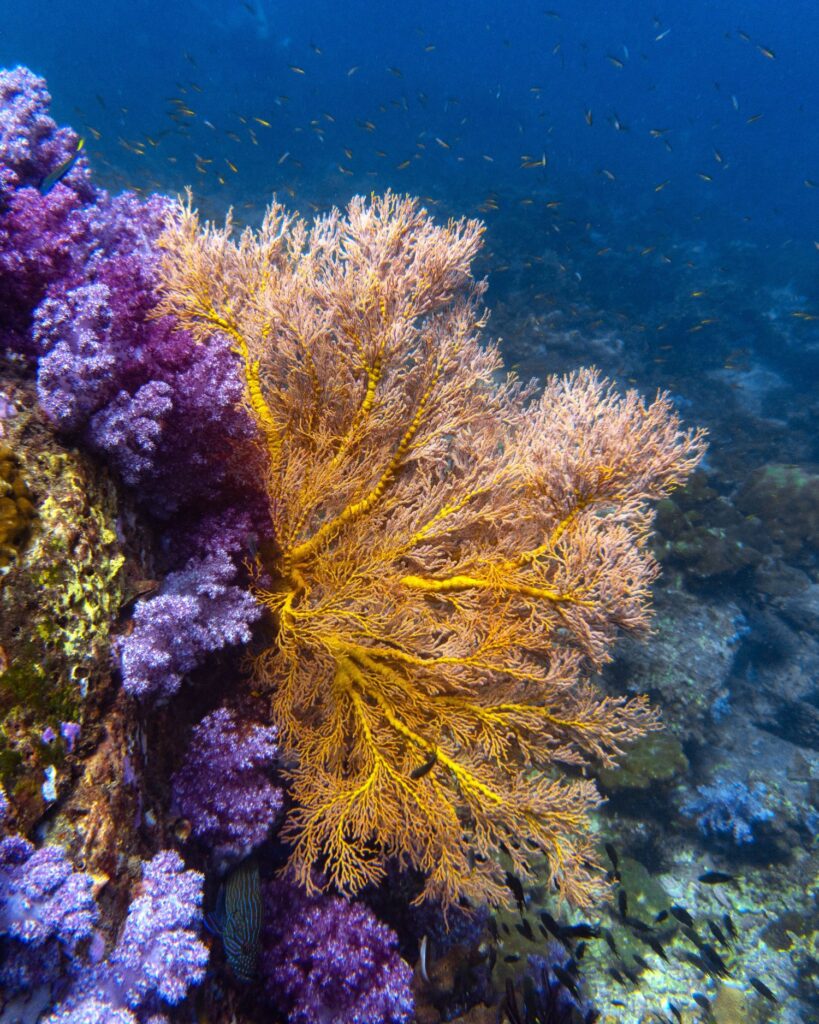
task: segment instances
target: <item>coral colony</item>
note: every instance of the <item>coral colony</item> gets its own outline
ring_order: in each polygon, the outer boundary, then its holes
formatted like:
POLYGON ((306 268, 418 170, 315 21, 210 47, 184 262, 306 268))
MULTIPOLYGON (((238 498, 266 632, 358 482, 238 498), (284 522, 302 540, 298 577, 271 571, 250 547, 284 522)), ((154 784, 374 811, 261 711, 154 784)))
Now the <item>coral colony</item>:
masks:
MULTIPOLYGON (((137 603, 115 652, 125 694, 145 717, 195 695, 200 717, 166 781, 167 806, 190 825, 189 844, 146 854, 121 915, 101 928, 93 881, 59 848, 7 834, 0 847, 0 927, 8 1000, 0 1021, 47 1007, 49 1024, 158 1021, 204 979, 209 950, 202 929, 203 875, 186 867, 181 854, 196 847, 218 877, 253 850, 262 865, 264 913, 258 973, 272 1002, 297 1022, 403 1022, 411 1016, 410 969, 399 955, 395 934, 354 898, 397 864, 424 879, 422 898, 446 906, 508 901, 507 870, 526 880, 546 851, 551 883, 580 908, 593 904, 607 890, 586 819, 599 800, 593 781, 560 766, 613 765, 624 744, 657 726, 646 700, 604 697, 590 680, 619 631, 646 626, 648 589, 657 571, 646 544, 653 503, 683 482, 704 452, 701 434, 683 430, 666 397, 647 404, 588 372, 548 381, 542 393, 503 372, 499 351, 481 339, 483 286, 470 275, 483 230, 476 220, 437 225, 415 201, 391 195, 353 202, 308 225, 274 202, 258 233, 202 224, 191 205, 96 190, 76 136, 49 119, 46 83, 20 67, 0 75, 0 344, 35 373, 41 412, 54 430, 108 466, 153 532, 160 586, 137 603), (288 796, 276 848, 289 850, 288 872, 274 880, 262 857, 286 803, 271 774, 278 754, 288 796), (198 678, 214 654, 252 639, 253 664, 198 678), (75 160, 55 184, 54 169, 75 160)), ((248 904, 233 899, 231 914, 260 903, 256 868, 243 874, 248 904)))

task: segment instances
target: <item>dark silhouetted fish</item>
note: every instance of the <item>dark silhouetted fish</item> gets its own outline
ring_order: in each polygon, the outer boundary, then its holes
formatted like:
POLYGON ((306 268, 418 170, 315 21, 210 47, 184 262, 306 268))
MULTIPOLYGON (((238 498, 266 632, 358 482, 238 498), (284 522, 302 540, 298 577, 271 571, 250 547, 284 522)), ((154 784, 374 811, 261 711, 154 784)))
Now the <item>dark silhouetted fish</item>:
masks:
POLYGON ((717 924, 713 921, 709 919, 707 923, 710 930, 715 939, 722 945, 727 947, 728 943, 723 933, 717 924))
POLYGON ((600 926, 593 926, 585 922, 581 922, 574 925, 562 926, 560 930, 563 936, 575 938, 589 939, 598 937, 600 933, 600 926))
POLYGON ((510 872, 508 870, 505 875, 506 883, 513 895, 518 905, 519 909, 522 914, 524 903, 524 892, 522 884, 518 878, 510 872))
POLYGON ((749 979, 750 983, 758 993, 771 1002, 777 1003, 778 999, 771 989, 756 977, 752 976, 749 979))
POLYGON ((694 928, 694 919, 684 907, 678 905, 674 905, 669 908, 672 915, 681 923, 690 927, 694 928))
POLYGON ((727 912, 723 916, 723 922, 728 933, 731 939, 735 941, 737 938, 737 932, 733 920, 727 912))
POLYGON ((520 934, 534 943, 536 940, 529 921, 525 918, 523 918, 521 923, 516 923, 516 928, 520 934))
POLYGON ((735 876, 724 872, 716 871, 707 871, 699 876, 698 880, 703 883, 711 885, 727 883, 733 881, 735 876))
POLYGON ((618 906, 620 915, 624 920, 628 914, 628 900, 626 892, 624 889, 620 889, 618 893, 618 906))
POLYGON ((711 1008, 709 999, 703 994, 695 991, 692 995, 692 997, 697 1004, 704 1010, 710 1013, 711 1008))

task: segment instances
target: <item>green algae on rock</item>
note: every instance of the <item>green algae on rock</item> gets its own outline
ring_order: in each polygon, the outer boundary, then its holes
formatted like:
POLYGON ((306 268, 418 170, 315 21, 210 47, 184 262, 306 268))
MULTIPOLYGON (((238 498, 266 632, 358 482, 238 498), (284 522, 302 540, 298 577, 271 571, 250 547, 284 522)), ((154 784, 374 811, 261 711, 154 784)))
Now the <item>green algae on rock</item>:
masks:
MULTIPOLYGON (((111 680, 109 638, 111 623, 121 602, 121 570, 124 560, 116 530, 117 500, 115 486, 106 473, 86 457, 67 447, 31 413, 23 411, 5 422, 4 450, 14 455, 0 460, 3 466, 11 466, 15 480, 28 481, 25 492, 16 484, 16 508, 28 514, 24 533, 15 532, 17 548, 0 575, 0 778, 15 808, 19 827, 26 830, 46 807, 42 789, 45 768, 56 767, 56 790, 60 790, 60 768, 68 751, 60 735, 60 723, 69 720, 79 723, 88 732, 111 680), (44 743, 43 734, 49 728, 56 738, 44 743)), ((18 407, 33 408, 36 400, 31 392, 18 407)))
POLYGON ((657 784, 670 782, 687 771, 688 762, 679 739, 669 732, 658 732, 643 737, 628 746, 616 769, 602 769, 598 776, 601 786, 608 792, 627 789, 647 790, 657 784))

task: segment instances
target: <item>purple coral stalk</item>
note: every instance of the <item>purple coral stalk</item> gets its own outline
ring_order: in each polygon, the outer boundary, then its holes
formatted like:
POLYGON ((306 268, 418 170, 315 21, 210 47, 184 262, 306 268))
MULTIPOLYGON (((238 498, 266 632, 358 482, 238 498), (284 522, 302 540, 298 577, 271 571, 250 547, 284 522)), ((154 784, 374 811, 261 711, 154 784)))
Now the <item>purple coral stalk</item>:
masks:
POLYGON ((221 550, 208 557, 191 559, 184 570, 168 575, 158 596, 138 602, 133 616, 134 630, 119 642, 124 689, 140 699, 167 700, 178 691, 183 676, 201 664, 207 653, 250 639, 250 625, 262 611, 250 595, 234 584, 236 569, 230 557, 221 550))
POLYGON ((224 707, 206 716, 195 729, 183 765, 173 778, 172 789, 174 804, 179 813, 190 821, 194 835, 211 848, 215 856, 241 860, 265 839, 282 808, 282 792, 270 782, 267 770, 277 753, 275 728, 239 722, 234 713, 224 707))
POLYGON ((365 905, 326 895, 311 898, 286 879, 278 879, 265 885, 265 927, 260 967, 268 994, 275 1004, 287 1013, 290 1024, 398 1024, 408 1021, 413 1013, 413 1000, 410 988, 412 971, 399 955, 396 934, 379 922, 365 905))

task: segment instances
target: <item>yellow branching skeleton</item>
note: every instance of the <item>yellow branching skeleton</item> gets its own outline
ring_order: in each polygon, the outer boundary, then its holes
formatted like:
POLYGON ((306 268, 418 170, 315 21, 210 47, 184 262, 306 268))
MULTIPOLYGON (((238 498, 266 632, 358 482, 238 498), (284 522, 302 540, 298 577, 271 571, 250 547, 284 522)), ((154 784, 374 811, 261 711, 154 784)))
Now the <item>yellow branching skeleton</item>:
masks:
POLYGON ((496 347, 480 342, 482 286, 469 275, 483 229, 475 220, 436 225, 414 201, 389 194, 353 202, 308 226, 274 202, 258 233, 201 225, 190 205, 181 205, 163 237, 161 309, 202 342, 227 334, 245 374, 247 407, 258 424, 273 541, 257 568, 255 595, 273 614, 275 638, 255 663, 255 686, 269 692, 272 718, 296 764, 291 775, 295 809, 285 827, 298 877, 310 888, 320 876, 349 893, 381 878, 390 857, 424 872, 427 897, 504 901, 506 866, 525 876, 545 854, 553 882, 570 902, 588 906, 604 889, 586 819, 599 797, 582 766, 612 763, 624 744, 657 724, 645 701, 605 698, 587 677, 605 658, 617 631, 645 627, 650 584, 657 571, 646 545, 651 503, 681 483, 703 453, 702 435, 684 431, 663 395, 647 406, 633 391, 623 396, 590 371, 548 381, 542 393, 505 373, 496 347), (498 865, 501 846, 512 859, 498 865))

